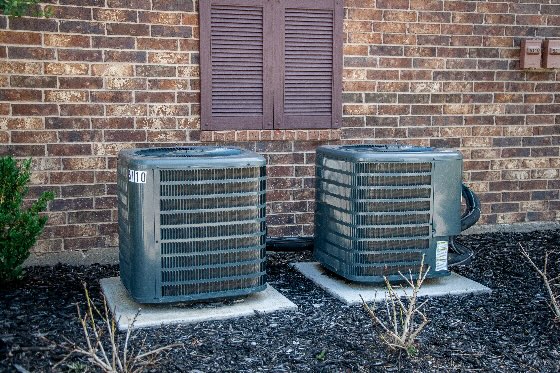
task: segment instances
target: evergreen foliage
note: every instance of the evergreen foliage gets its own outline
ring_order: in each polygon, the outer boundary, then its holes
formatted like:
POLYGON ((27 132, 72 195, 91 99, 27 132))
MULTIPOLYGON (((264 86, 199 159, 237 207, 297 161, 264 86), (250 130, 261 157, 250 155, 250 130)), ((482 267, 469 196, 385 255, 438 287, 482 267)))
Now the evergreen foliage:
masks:
POLYGON ((43 9, 38 5, 41 1, 39 0, 0 0, 0 10, 4 15, 16 17, 27 16, 44 17, 48 17, 52 15, 52 9, 48 6, 43 9))
POLYGON ((30 180, 31 159, 25 160, 20 165, 10 156, 0 158, 0 283, 20 278, 22 274, 22 264, 29 255, 29 250, 35 243, 38 237, 42 232, 48 217, 39 214, 46 209, 48 202, 54 199, 54 194, 50 192, 43 192, 41 196, 28 207, 24 207, 24 200, 29 191, 28 184, 30 180))

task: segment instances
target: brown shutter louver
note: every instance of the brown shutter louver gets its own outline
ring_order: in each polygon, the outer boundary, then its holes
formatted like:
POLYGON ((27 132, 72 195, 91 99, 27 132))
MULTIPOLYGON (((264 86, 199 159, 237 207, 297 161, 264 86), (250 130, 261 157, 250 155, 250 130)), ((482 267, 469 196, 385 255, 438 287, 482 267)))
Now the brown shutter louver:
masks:
POLYGON ((280 14, 276 13, 275 22, 282 36, 275 47, 281 52, 277 54, 276 64, 281 67, 279 89, 275 90, 275 128, 335 128, 340 126, 341 116, 341 83, 342 65, 341 61, 342 47, 342 6, 340 0, 283 0, 280 14))
POLYGON ((271 69, 271 53, 265 46, 265 36, 269 11, 260 0, 241 0, 229 1, 208 0, 200 2, 201 32, 201 89, 202 93, 201 104, 202 129, 259 129, 272 127, 272 99, 269 89, 271 69))
POLYGON ((341 119, 342 51, 342 0, 205 0, 200 2, 201 78, 201 127, 205 130, 238 129, 335 128, 340 126, 341 119))

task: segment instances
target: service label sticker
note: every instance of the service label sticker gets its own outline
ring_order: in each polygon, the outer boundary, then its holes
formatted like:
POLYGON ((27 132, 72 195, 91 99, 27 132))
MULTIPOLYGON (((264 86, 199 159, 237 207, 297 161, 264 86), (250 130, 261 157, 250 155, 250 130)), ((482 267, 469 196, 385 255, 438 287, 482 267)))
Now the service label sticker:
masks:
POLYGON ((436 266, 435 271, 443 271, 448 269, 448 263, 447 259, 448 255, 448 241, 437 241, 436 250, 436 266))
POLYGON ((138 183, 146 183, 147 176, 147 172, 145 171, 141 171, 129 170, 128 174, 128 178, 129 182, 138 183))

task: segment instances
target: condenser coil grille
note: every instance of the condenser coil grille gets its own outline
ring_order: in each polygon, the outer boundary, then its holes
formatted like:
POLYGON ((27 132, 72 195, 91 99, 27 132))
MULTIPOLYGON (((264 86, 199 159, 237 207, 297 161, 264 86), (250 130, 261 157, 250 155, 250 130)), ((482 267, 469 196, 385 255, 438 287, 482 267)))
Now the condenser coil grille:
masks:
POLYGON ((368 146, 357 146, 354 152, 352 146, 321 147, 317 150, 316 173, 316 235, 314 255, 322 264, 336 273, 353 280, 373 282, 382 281, 384 276, 397 277, 400 273, 417 273, 423 256, 430 256, 435 243, 433 236, 435 180, 434 176, 437 168, 437 154, 430 148, 406 148, 401 154, 395 146, 375 148, 368 152, 368 146), (432 152, 435 156, 417 155, 432 152))
POLYGON ((244 295, 261 290, 266 286, 265 265, 265 247, 266 231, 265 214, 266 202, 265 198, 266 182, 264 157, 236 148, 188 147, 184 148, 144 149, 126 152, 119 156, 119 212, 121 263, 123 282, 135 299, 147 303, 200 300, 244 295), (145 183, 131 183, 129 179, 136 172, 146 172, 140 179, 145 183), (135 167, 146 171, 136 171, 135 167))
POLYGON ((224 291, 223 282, 228 281, 227 291, 242 290, 251 278, 264 278, 264 256, 262 242, 262 234, 265 230, 264 200, 264 181, 261 174, 265 171, 258 167, 241 167, 224 169, 160 170, 160 226, 162 269, 162 295, 167 296, 192 295, 224 291), (170 245, 183 250, 170 253, 168 249, 170 245), (202 286, 196 286, 201 282, 209 282, 202 286), (254 237, 255 232, 260 236, 254 237))

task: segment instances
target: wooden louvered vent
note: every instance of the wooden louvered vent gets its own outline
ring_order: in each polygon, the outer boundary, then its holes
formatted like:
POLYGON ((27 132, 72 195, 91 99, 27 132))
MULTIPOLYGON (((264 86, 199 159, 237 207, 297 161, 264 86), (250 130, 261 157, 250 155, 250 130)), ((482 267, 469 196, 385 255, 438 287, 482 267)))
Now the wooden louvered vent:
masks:
POLYGON ((211 75, 212 83, 212 115, 218 117, 263 115, 263 9, 258 7, 213 6, 211 16, 211 51, 212 71, 211 75))
POLYGON ((316 10, 312 12, 305 12, 299 9, 286 9, 285 16, 285 55, 284 112, 288 115, 332 115, 333 66, 333 12, 328 10, 316 10))
POLYGON ((335 128, 340 126, 342 110, 342 31, 343 9, 342 0, 200 0, 201 112, 201 126, 203 130, 248 129, 335 128))

